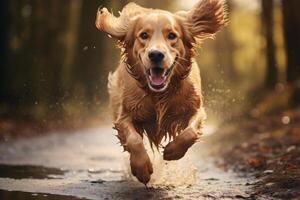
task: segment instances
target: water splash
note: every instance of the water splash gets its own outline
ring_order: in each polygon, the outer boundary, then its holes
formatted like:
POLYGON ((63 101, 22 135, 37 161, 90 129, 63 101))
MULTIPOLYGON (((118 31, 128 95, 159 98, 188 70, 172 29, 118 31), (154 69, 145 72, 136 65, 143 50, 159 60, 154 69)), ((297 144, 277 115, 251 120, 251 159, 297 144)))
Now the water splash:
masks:
MULTIPOLYGON (((195 152, 191 153, 187 153, 182 159, 175 161, 167 161, 163 160, 163 157, 161 153, 154 149, 154 151, 147 151, 153 165, 153 174, 151 175, 151 179, 148 186, 159 186, 182 187, 188 187, 197 183, 198 178, 199 180, 198 174, 197 165, 199 157, 194 155, 195 152)), ((136 181, 136 179, 131 173, 130 165, 129 160, 129 154, 123 157, 123 163, 124 178, 127 180, 132 180, 136 181)), ((204 126, 203 133, 203 137, 207 137, 211 135, 215 132, 217 125, 210 123, 204 126)), ((145 139, 145 145, 147 149, 151 149, 149 143, 145 139)), ((161 145, 166 147, 166 143, 161 145)))
POLYGON ((192 160, 188 157, 187 156, 177 161, 165 161, 159 153, 154 153, 154 155, 151 159, 153 164, 154 169, 154 173, 153 173, 149 184, 151 185, 164 186, 174 186, 179 187, 177 186, 187 187, 196 183, 197 179, 197 169, 194 165, 192 160))
MULTIPOLYGON (((164 186, 177 187, 179 186, 184 187, 188 187, 191 185, 196 184, 197 180, 197 169, 192 159, 186 156, 180 160, 176 161, 165 161, 160 153, 156 151, 152 152, 148 152, 150 158, 153 165, 153 174, 151 175, 151 179, 148 186, 164 186)), ((123 171, 124 173, 124 178, 128 180, 137 180, 131 173, 130 165, 129 160, 129 155, 123 157, 124 167, 123 171)))

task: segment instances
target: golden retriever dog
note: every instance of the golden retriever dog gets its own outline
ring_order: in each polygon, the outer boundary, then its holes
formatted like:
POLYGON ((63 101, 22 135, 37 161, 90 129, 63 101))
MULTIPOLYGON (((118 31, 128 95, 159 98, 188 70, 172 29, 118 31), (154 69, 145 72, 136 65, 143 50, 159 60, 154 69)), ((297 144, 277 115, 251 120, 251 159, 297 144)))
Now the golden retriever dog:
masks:
POLYGON ((183 157, 187 151, 201 136, 201 130, 206 116, 203 105, 201 86, 200 71, 194 59, 195 55, 195 49, 204 39, 213 37, 226 23, 226 11, 223 0, 201 0, 191 10, 172 13, 164 10, 144 8, 133 3, 126 5, 117 17, 104 8, 98 10, 96 21, 96 27, 102 31, 117 39, 121 52, 122 58, 118 67, 115 72, 109 75, 108 89, 113 113, 115 128, 118 132, 118 137, 125 150, 129 152, 130 158, 131 172, 140 182, 147 184, 153 172, 152 165, 143 142, 143 135, 147 136, 152 146, 159 147, 163 139, 168 139, 169 143, 164 149, 162 157, 166 160, 177 160, 183 157))

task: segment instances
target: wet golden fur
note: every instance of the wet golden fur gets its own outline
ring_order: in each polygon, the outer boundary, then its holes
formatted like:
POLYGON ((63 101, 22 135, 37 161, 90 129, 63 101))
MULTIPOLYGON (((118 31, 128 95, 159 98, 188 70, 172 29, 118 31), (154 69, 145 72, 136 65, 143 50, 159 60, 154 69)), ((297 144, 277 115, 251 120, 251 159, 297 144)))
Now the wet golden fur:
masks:
MULTIPOLYGON (((176 139, 181 133, 192 131, 194 135, 191 138, 194 139, 181 147, 188 146, 181 155, 173 155, 170 159, 177 159, 183 156, 185 152, 196 140, 201 134, 201 130, 203 122, 206 116, 204 111, 199 68, 194 60, 195 52, 195 47, 205 39, 211 37, 225 25, 226 21, 224 2, 221 0, 203 0, 198 3, 189 11, 181 11, 174 14, 163 10, 151 9, 144 8, 132 3, 128 4, 120 13, 120 17, 115 17, 105 8, 99 10, 97 16, 96 25, 98 29, 107 33, 113 37, 118 39, 120 47, 122 51, 122 58, 116 71, 109 75, 108 89, 115 122, 115 127, 118 131, 118 136, 125 149, 131 153, 140 151, 134 147, 140 144, 140 138, 134 133, 138 133, 141 137, 146 134, 151 144, 154 144, 157 148, 163 139, 168 137, 171 141, 176 139), (137 52, 142 52, 147 50, 142 50, 147 44, 141 43, 137 37, 138 31, 149 23, 146 19, 146 16, 154 13, 158 19, 156 25, 150 27, 154 29, 158 27, 158 22, 167 21, 161 25, 171 23, 173 31, 177 31, 178 39, 176 42, 165 44, 165 46, 172 49, 166 49, 178 57, 171 56, 170 61, 174 62, 174 68, 168 82, 168 86, 166 90, 162 92, 156 92, 149 89, 144 69, 142 58, 139 60, 137 52)), ((142 182, 147 183, 150 176, 152 168, 147 159, 147 155, 143 154, 147 163, 149 171, 147 172, 133 162, 138 162, 131 158, 132 172, 142 182)), ((152 40, 150 44, 159 45, 165 42, 163 39, 152 40)), ((172 151, 177 151, 178 148, 173 147, 172 151)), ((143 144, 138 146, 143 149, 143 144)))

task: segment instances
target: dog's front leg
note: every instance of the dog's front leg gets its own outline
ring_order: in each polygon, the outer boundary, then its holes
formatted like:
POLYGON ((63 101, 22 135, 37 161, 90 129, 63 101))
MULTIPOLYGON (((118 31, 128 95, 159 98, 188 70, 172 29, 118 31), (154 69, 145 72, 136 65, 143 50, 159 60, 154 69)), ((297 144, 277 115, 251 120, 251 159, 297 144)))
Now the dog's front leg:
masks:
POLYGON ((153 173, 153 170, 151 162, 144 146, 142 137, 141 136, 135 129, 131 121, 130 117, 126 117, 119 120, 115 123, 115 128, 117 129, 118 133, 118 137, 125 150, 129 152, 130 154, 130 161, 131 171, 134 176, 141 182, 145 184, 149 182, 151 174, 153 173))
POLYGON ((189 148, 199 139, 202 134, 202 124, 206 117, 206 115, 203 109, 199 109, 196 115, 191 119, 189 124, 187 128, 182 131, 175 139, 166 146, 164 150, 163 155, 164 160, 177 160, 183 157, 186 153, 189 148))

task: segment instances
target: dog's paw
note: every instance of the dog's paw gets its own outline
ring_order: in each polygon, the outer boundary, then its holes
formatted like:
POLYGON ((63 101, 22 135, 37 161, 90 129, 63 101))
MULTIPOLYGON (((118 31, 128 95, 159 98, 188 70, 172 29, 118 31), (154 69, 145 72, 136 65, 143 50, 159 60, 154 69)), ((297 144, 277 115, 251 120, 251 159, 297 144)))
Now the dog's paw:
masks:
POLYGON ((195 143, 199 136, 199 135, 196 134, 193 129, 190 128, 185 130, 179 135, 171 142, 166 146, 164 150, 163 155, 164 160, 169 160, 167 161, 174 160, 178 160, 182 158, 186 153, 191 146, 195 143))
POLYGON ((163 154, 163 159, 169 161, 174 160, 178 160, 185 156, 183 155, 187 152, 188 148, 184 148, 179 145, 178 142, 174 141, 172 142, 170 142, 165 148, 163 154))
POLYGON ((130 155, 130 159, 131 171, 134 176, 141 182, 145 184, 146 184, 149 182, 152 172, 153 174, 153 169, 152 164, 147 153, 144 151, 136 153, 131 153, 130 155))

